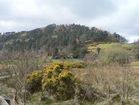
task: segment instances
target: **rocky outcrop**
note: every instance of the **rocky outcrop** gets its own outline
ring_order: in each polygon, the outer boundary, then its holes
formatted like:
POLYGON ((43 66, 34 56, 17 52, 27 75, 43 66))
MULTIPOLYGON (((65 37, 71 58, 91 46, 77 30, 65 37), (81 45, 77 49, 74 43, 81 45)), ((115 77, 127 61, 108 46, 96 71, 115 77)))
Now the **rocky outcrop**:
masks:
POLYGON ((6 101, 1 95, 0 98, 0 105, 9 105, 6 101))

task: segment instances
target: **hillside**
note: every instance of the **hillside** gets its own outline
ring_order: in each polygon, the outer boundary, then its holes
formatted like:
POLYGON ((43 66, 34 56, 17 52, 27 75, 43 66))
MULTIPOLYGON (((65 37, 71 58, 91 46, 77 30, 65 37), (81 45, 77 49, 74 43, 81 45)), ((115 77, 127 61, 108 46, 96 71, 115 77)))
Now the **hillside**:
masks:
POLYGON ((0 39, 0 50, 4 49, 10 51, 14 50, 15 51, 20 51, 24 49, 29 50, 38 50, 42 49, 46 51, 51 55, 55 55, 60 52, 62 54, 67 54, 65 55, 72 54, 76 56, 78 55, 82 56, 82 54, 78 54, 79 52, 83 52, 84 53, 86 48, 85 47, 86 43, 99 42, 124 42, 127 40, 121 36, 120 35, 115 33, 111 34, 110 32, 101 30, 94 27, 91 28, 86 26, 73 24, 69 25, 60 25, 52 24, 45 27, 36 29, 30 31, 14 32, 7 32, 3 34, 1 34, 0 39))
POLYGON ((107 49, 120 48, 127 50, 129 50, 129 51, 133 49, 134 45, 135 44, 123 43, 103 43, 99 42, 101 43, 93 43, 87 44, 88 52, 92 52, 95 53, 97 49, 97 48, 101 48, 102 50, 107 49))
POLYGON ((19 103, 19 105, 25 104, 28 105, 139 105, 139 74, 138 70, 139 66, 139 42, 132 43, 125 43, 126 39, 115 33, 112 34, 106 31, 101 30, 96 28, 91 28, 84 26, 72 24, 73 25, 56 25, 52 24, 43 28, 39 28, 34 30, 15 33, 16 32, 8 32, 1 35, 0 42, 1 51, 0 52, 0 76, 1 86, 0 93, 2 96, 6 96, 10 98, 12 103, 19 103), (72 54, 75 59, 63 59, 64 56, 68 57, 72 54), (57 57, 63 55, 61 60, 57 57))

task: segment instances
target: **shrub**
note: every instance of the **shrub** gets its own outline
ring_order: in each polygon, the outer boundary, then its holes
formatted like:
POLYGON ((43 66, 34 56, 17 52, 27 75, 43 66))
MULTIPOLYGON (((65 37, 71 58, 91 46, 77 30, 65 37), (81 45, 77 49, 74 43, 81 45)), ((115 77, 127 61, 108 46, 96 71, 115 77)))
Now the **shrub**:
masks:
POLYGON ((130 54, 127 50, 120 48, 113 48, 111 49, 107 49, 102 52, 101 52, 100 56, 100 60, 105 63, 107 64, 116 63, 120 65, 121 65, 129 63, 130 59, 128 58, 130 58, 130 54))
POLYGON ((35 71, 34 71, 29 75, 27 77, 27 82, 26 89, 31 93, 33 93, 41 90, 42 84, 41 86, 42 76, 42 71, 38 70, 35 71))
POLYGON ((136 53, 135 56, 136 59, 139 60, 139 53, 136 53))
POLYGON ((51 95, 55 96, 56 99, 63 100, 70 99, 72 96, 73 98, 73 96, 75 92, 74 90, 76 82, 76 78, 72 73, 67 70, 66 71, 63 67, 65 66, 61 64, 57 65, 52 65, 45 67, 43 75, 42 84, 43 89, 49 93, 51 95))
POLYGON ((135 54, 135 59, 139 60, 139 44, 137 42, 134 46, 133 51, 135 54))
POLYGON ((82 61, 78 60, 63 60, 65 61, 58 60, 54 60, 50 62, 49 65, 57 65, 62 64, 64 69, 68 69, 67 70, 71 68, 85 68, 86 67, 86 63, 82 61))
POLYGON ((27 81, 27 90, 32 93, 39 91, 43 90, 42 89, 51 95, 55 97, 56 99, 61 100, 65 100, 69 99, 73 97, 75 93, 75 89, 76 85, 78 82, 75 76, 68 70, 71 66, 67 66, 66 63, 58 62, 53 62, 52 64, 52 62, 50 63, 43 68, 44 69, 40 71, 36 71, 32 72, 29 76, 28 74, 27 81))

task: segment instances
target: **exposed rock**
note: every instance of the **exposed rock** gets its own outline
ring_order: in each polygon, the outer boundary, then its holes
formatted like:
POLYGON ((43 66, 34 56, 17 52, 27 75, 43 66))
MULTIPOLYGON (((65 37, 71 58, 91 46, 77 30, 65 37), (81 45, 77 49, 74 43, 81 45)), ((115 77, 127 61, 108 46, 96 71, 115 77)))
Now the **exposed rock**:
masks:
POLYGON ((9 105, 6 101, 1 95, 0 98, 0 105, 9 105))

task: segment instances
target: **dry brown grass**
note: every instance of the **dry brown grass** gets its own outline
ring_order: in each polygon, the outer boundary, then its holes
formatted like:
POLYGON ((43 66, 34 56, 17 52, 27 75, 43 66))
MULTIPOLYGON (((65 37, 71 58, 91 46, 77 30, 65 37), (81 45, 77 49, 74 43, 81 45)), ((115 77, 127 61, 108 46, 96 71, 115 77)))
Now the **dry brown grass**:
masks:
POLYGON ((122 67, 117 65, 99 66, 89 65, 87 68, 83 69, 72 69, 71 71, 76 74, 79 79, 85 83, 89 84, 94 88, 98 90, 102 93, 106 95, 106 99, 110 99, 114 97, 112 96, 119 95, 122 100, 128 100, 132 98, 133 100, 134 94, 132 93, 137 93, 135 92, 139 90, 139 72, 138 70, 131 67, 127 65, 122 67))

